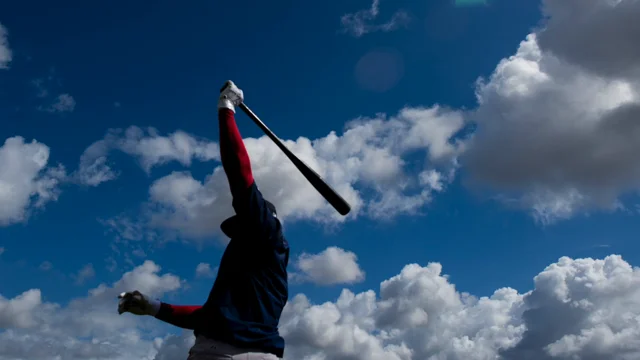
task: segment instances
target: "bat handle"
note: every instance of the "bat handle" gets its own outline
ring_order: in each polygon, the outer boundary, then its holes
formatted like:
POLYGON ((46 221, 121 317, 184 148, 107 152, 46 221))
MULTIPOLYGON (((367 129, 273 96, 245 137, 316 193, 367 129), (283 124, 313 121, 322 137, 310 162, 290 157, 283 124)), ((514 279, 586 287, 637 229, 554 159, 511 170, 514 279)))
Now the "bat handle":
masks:
POLYGON ((228 79, 220 90, 220 93, 222 93, 227 87, 231 86, 232 82, 229 80, 228 79))

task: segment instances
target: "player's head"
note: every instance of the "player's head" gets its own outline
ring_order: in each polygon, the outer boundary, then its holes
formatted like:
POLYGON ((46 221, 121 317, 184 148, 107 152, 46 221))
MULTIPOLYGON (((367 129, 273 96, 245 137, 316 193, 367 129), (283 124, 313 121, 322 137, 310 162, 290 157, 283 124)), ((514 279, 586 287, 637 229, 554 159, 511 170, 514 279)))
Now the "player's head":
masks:
MULTIPOLYGON (((242 233, 243 230, 247 230, 246 225, 242 223, 242 219, 236 215, 233 216, 223 221, 220 227, 224 234, 230 238, 235 237, 242 233)), ((267 212, 268 210, 272 216, 277 218, 277 213, 275 205, 270 202, 265 200, 267 212)))

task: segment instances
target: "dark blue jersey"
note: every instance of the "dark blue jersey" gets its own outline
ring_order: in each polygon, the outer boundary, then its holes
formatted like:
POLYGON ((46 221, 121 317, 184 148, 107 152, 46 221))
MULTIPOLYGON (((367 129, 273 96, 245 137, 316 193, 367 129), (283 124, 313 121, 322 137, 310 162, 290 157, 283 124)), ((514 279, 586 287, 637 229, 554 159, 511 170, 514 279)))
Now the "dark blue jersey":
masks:
POLYGON ((195 331, 216 340, 239 347, 264 351, 283 357, 284 339, 279 335, 278 328, 279 319, 288 298, 287 268, 289 257, 289 246, 283 235, 282 230, 273 205, 265 200, 254 182, 244 193, 235 193, 233 203, 236 215, 223 223, 222 227, 231 239, 222 257, 216 280, 203 310, 208 321, 195 331))
POLYGON ((223 167, 228 178, 236 215, 224 221, 221 225, 223 232, 231 238, 221 260, 216 280, 205 304, 201 306, 184 306, 162 303, 156 318, 185 329, 193 329, 196 335, 201 335, 242 348, 255 351, 272 353, 283 358, 284 342, 278 331, 279 318, 288 299, 287 268, 289 257, 289 246, 282 233, 281 224, 277 218, 275 206, 263 198, 254 181, 249 157, 236 124, 233 110, 222 107, 219 111, 220 139, 220 150, 223 167))

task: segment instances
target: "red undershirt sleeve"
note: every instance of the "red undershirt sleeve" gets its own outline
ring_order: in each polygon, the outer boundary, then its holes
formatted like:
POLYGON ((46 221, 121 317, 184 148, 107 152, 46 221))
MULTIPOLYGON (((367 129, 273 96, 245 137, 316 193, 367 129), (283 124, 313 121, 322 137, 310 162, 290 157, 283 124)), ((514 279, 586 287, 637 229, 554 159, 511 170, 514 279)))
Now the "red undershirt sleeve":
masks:
POLYGON ((202 306, 183 306, 173 305, 165 303, 161 303, 160 309, 155 317, 160 320, 175 326, 185 329, 195 330, 196 325, 202 316, 200 313, 202 310, 202 306))
POLYGON ((277 220, 267 206, 262 194, 258 189, 253 178, 250 159, 242 138, 235 121, 235 114, 231 109, 221 108, 219 112, 220 151, 222 164, 228 180, 233 200, 233 207, 237 215, 241 217, 244 226, 252 229, 254 235, 261 239, 272 238, 273 232, 278 229, 277 220))
POLYGON ((228 179, 232 195, 235 197, 241 194, 253 184, 254 180, 252 173, 250 159, 238 128, 235 121, 234 113, 231 109, 221 108, 219 113, 220 151, 222 164, 228 179))

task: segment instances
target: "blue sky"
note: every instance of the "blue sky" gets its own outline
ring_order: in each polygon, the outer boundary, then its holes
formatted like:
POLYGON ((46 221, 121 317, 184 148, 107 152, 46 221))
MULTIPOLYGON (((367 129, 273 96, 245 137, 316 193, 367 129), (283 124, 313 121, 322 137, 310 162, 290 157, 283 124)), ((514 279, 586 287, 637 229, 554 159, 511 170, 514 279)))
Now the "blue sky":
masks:
MULTIPOLYGON (((307 2, 193 1, 187 6, 164 0, 148 2, 26 1, 0 4, 0 23, 6 30, 11 59, 0 73, 0 140, 18 136, 44 144, 50 149, 47 169, 62 163, 68 176, 58 184, 59 197, 36 209, 28 203, 29 217, 0 226, 0 294, 9 300, 30 289, 41 289, 43 301, 65 304, 103 283, 113 283, 148 259, 186 281, 188 287, 165 296, 171 303, 201 303, 206 297, 213 278, 196 276, 195 269, 200 262, 216 267, 224 247, 215 231, 194 239, 175 229, 172 241, 117 242, 118 233, 104 223, 125 218, 135 222, 146 216, 151 184, 176 171, 185 171, 201 182, 219 165, 215 155, 194 156, 186 165, 177 161, 153 164, 148 174, 140 165, 145 155, 112 150, 107 161, 118 178, 92 186, 71 179, 81 169, 80 156, 111 129, 154 127, 162 138, 180 130, 208 144, 217 141, 216 106, 218 89, 229 78, 245 91, 246 102, 282 139, 298 140, 297 149, 304 149, 298 138, 321 139, 334 130, 341 137, 347 122, 360 118, 403 118, 399 111, 439 104, 477 128, 501 129, 489 122, 492 106, 479 107, 477 94, 486 94, 476 82, 479 77, 489 80, 501 60, 515 55, 527 35, 539 29, 542 17, 540 0, 494 0, 486 5, 459 7, 448 1, 379 1, 379 12, 366 21, 365 32, 357 36, 341 17, 371 8, 369 0, 315 4, 307 2), (385 29, 378 26, 389 23, 400 10, 409 20, 385 29), (91 263, 85 281, 76 282, 79 271, 91 263), (138 246, 145 255, 131 255, 138 246)), ((423 169, 437 169, 440 175, 455 168, 455 173, 440 192, 432 189, 431 198, 410 211, 370 217, 365 207, 357 218, 338 222, 319 207, 298 220, 294 211, 284 225, 294 256, 319 253, 332 246, 355 254, 364 279, 322 286, 311 281, 293 282, 290 293, 304 293, 314 303, 334 301, 345 287, 356 293, 378 288, 381 282, 399 273, 406 264, 439 262, 458 290, 485 297, 502 287, 511 287, 524 294, 535 286, 531 278, 561 257, 601 259, 610 254, 621 254, 631 265, 639 262, 635 238, 639 229, 632 187, 626 182, 589 184, 572 172, 560 170, 559 180, 530 179, 536 190, 574 189, 581 200, 555 212, 551 222, 536 218, 528 181, 493 178, 502 168, 485 172, 477 170, 483 161, 466 153, 488 154, 492 148, 480 139, 444 165, 434 160, 434 145, 398 154, 406 162, 403 178, 413 184, 423 169), (487 181, 490 189, 476 188, 478 179, 487 181), (625 208, 608 211, 613 201, 625 208), (515 203, 501 200, 505 196, 518 199, 515 203)), ((366 204, 370 192, 386 193, 385 182, 368 185, 352 182, 366 204)), ((241 113, 237 119, 244 138, 258 138, 263 134, 241 113)), ((506 144, 503 155, 517 154, 523 167, 531 159, 519 146, 506 144)), ((519 115, 517 106, 536 108, 536 103, 514 102, 506 117, 519 115)), ((162 238, 165 229, 139 227, 162 238)), ((277 167, 269 165, 270 181, 278 178, 277 167)), ((292 261, 291 272, 305 272, 292 261)), ((485 95, 485 104, 495 98, 485 95)))

